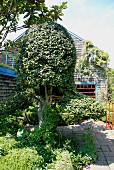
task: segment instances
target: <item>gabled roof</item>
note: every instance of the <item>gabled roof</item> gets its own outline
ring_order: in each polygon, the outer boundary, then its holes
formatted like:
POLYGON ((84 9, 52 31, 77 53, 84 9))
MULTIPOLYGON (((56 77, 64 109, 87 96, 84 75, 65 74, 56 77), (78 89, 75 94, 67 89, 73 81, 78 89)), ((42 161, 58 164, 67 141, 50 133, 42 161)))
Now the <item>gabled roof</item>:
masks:
POLYGON ((83 41, 85 40, 76 34, 68 30, 67 30, 70 34, 81 41, 83 41))
MULTIPOLYGON (((76 34, 68 30, 67 30, 70 34, 81 41, 83 41, 85 40, 76 34)), ((19 35, 16 39, 12 40, 15 42, 23 36, 26 32, 25 30, 23 33, 19 35)))
POLYGON ((15 42, 23 36, 26 32, 25 30, 24 32, 14 39, 13 42, 15 42))

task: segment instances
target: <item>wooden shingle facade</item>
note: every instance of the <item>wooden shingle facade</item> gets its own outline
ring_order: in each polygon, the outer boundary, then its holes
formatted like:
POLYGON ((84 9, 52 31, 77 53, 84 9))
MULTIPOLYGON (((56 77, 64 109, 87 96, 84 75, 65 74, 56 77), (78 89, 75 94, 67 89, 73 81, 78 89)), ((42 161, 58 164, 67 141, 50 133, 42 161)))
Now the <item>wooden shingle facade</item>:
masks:
MULTIPOLYGON (((78 91, 83 94, 88 95, 96 99, 97 100, 102 101, 106 101, 107 99, 107 79, 106 75, 103 74, 103 70, 99 68, 92 68, 91 70, 94 76, 89 76, 89 75, 86 77, 81 78, 83 77, 81 77, 77 70, 75 70, 74 77, 75 84, 78 91)), ((70 32, 71 35, 74 41, 76 47, 77 59, 76 63, 78 63, 81 58, 83 58, 83 55, 85 51, 84 46, 84 39, 83 39, 80 37, 70 32)))

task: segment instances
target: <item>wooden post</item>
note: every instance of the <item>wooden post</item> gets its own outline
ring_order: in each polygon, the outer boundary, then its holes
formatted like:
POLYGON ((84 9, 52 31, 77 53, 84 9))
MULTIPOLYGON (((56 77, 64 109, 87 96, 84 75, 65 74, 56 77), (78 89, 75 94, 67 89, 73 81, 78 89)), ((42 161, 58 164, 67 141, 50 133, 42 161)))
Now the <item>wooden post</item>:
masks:
POLYGON ((112 129, 114 129, 114 102, 112 102, 112 129))
POLYGON ((108 109, 107 114, 106 127, 106 129, 110 129, 110 101, 108 101, 107 106, 107 111, 108 109))

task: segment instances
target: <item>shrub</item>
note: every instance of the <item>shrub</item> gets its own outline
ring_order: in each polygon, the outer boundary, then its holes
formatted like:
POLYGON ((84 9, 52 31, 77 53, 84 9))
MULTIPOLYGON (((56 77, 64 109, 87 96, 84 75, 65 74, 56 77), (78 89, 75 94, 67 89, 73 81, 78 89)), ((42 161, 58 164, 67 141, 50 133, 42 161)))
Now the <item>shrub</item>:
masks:
POLYGON ((4 155, 3 156, 7 154, 8 154, 8 152, 16 147, 18 143, 14 138, 12 138, 10 134, 8 134, 4 137, 0 137, 0 155, 4 155))
POLYGON ((80 140, 75 138, 74 138, 71 140, 62 140, 64 141, 62 147, 60 149, 56 149, 54 152, 56 156, 56 159, 52 161, 53 162, 47 165, 47 169, 52 170, 68 170, 80 170, 82 169, 84 165, 90 164, 91 162, 95 162, 96 160, 96 150, 95 146, 91 129, 86 129, 83 135, 81 137, 80 135, 80 140))
POLYGON ((54 162, 50 164, 48 164, 47 169, 49 170, 53 170, 51 169, 56 170, 74 170, 71 159, 70 154, 68 151, 64 151, 60 152, 57 152, 56 161, 52 161, 54 162))
POLYGON ((33 98, 32 94, 33 95, 31 91, 25 91, 19 90, 21 91, 16 91, 12 93, 11 97, 2 103, 0 105, 0 115, 7 114, 13 114, 18 110, 23 110, 27 108, 32 104, 33 104, 33 98))
POLYGON ((34 106, 29 106, 29 107, 23 110, 17 110, 16 113, 18 117, 18 120, 21 125, 24 125, 29 124, 34 125, 38 124, 38 117, 37 108, 34 106))
POLYGON ((40 169, 41 166, 43 162, 43 158, 42 157, 38 155, 37 151, 34 150, 29 148, 25 148, 21 149, 14 149, 7 154, 6 156, 2 157, 0 157, 0 169, 3 170, 31 170, 40 169))
POLYGON ((56 129, 58 122, 58 116, 56 112, 57 111, 50 107, 47 107, 45 110, 44 114, 44 118, 41 128, 40 128, 37 126, 36 125, 34 131, 30 132, 26 132, 28 131, 24 129, 20 129, 20 133, 22 130, 22 133, 20 137, 17 138, 20 140, 21 140, 21 142, 25 144, 25 143, 29 146, 34 146, 32 145, 36 146, 37 144, 37 146, 44 145, 49 145, 55 147, 53 146, 57 145, 58 140, 57 142, 57 140, 59 135, 57 130, 56 129))
POLYGON ((93 119, 95 120, 100 119, 104 116, 106 115, 106 111, 103 104, 101 103, 100 103, 92 98, 86 97, 79 99, 75 97, 76 98, 72 99, 65 104, 63 102, 61 109, 59 108, 60 113, 59 113, 63 120, 62 122, 64 121, 66 124, 74 124, 83 120, 87 120, 92 118, 93 119))
POLYGON ((14 115, 2 114, 4 115, 0 115, 0 135, 6 135, 6 133, 15 134, 16 134, 17 131, 20 126, 19 124, 18 117, 14 115))

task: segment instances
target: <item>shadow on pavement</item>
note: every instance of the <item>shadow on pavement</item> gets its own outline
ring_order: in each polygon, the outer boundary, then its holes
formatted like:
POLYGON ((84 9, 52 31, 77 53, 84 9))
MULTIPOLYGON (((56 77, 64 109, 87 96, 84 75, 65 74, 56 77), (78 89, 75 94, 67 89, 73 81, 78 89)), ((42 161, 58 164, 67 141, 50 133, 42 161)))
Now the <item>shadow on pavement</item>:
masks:
POLYGON ((65 126, 58 127, 59 131, 60 131, 67 137, 69 138, 73 135, 71 134, 75 135, 74 134, 78 136, 82 135, 85 128, 91 127, 93 130, 93 134, 96 147, 97 153, 97 162, 96 160, 95 164, 89 165, 91 166, 83 169, 86 170, 84 169, 95 170, 114 170, 114 130, 106 130, 106 125, 102 122, 101 121, 95 122, 93 120, 89 120, 77 125, 73 125, 65 126))

